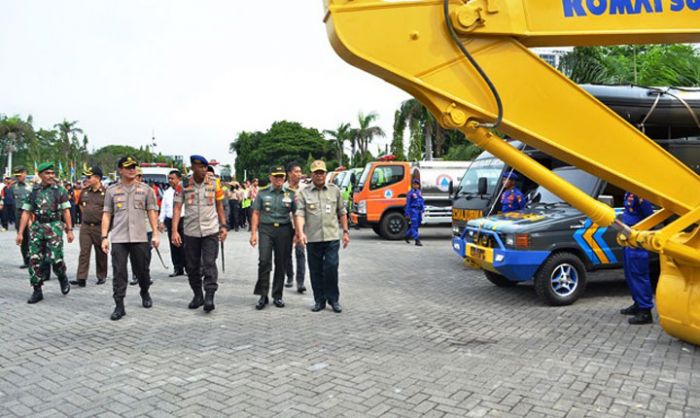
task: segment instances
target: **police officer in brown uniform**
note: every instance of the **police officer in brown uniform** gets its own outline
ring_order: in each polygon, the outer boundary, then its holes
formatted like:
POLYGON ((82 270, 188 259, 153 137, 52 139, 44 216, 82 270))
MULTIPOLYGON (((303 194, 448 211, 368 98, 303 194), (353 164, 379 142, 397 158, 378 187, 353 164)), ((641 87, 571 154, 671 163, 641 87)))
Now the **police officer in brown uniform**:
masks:
POLYGON ((124 301, 128 279, 127 261, 131 259, 134 269, 138 276, 143 308, 152 308, 152 300, 149 293, 150 280, 147 270, 147 262, 149 258, 150 246, 158 247, 160 242, 158 233, 154 233, 151 242, 148 242, 146 226, 144 219, 147 213, 151 228, 157 232, 157 202, 153 191, 148 185, 136 181, 136 170, 138 163, 132 156, 121 157, 118 163, 118 168, 121 180, 106 189, 101 230, 102 249, 106 254, 109 250, 109 235, 111 225, 113 280, 113 295, 116 307, 110 318, 119 321, 125 314, 124 301))
POLYGON ((76 280, 70 282, 81 287, 85 287, 89 270, 91 248, 95 249, 96 270, 97 284, 100 285, 106 283, 107 271, 107 255, 101 249, 101 226, 106 189, 102 184, 103 173, 100 167, 93 166, 86 169, 83 173, 86 179, 77 204, 81 213, 82 223, 79 234, 80 252, 76 280))

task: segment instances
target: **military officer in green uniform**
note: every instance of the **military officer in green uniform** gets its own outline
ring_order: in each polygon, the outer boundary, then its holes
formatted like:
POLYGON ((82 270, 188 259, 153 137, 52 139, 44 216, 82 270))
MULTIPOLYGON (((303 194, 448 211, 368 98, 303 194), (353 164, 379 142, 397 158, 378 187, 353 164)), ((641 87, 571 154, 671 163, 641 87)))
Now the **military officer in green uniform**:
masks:
POLYGON ((59 279, 62 294, 67 295, 71 289, 66 273, 66 267, 63 257, 63 237, 64 223, 68 242, 72 243, 74 236, 72 230, 69 199, 67 191, 63 187, 56 184, 53 162, 45 162, 38 166, 38 174, 41 179, 41 183, 33 188, 22 205, 22 214, 16 240, 16 245, 22 245, 24 238, 24 233, 30 220, 30 216, 34 215, 35 219, 30 228, 29 259, 30 282, 35 290, 27 303, 37 303, 43 299, 41 266, 42 256, 46 255, 59 279))
POLYGON ((292 246, 292 234, 291 215, 296 211, 295 195, 294 191, 284 187, 286 172, 283 166, 276 166, 271 169, 269 178, 270 182, 269 186, 259 191, 253 205, 253 213, 251 221, 251 230, 250 243, 254 248, 258 242, 258 230, 260 230, 258 279, 253 293, 260 296, 256 309, 263 309, 269 302, 268 296, 270 284, 270 274, 272 270, 273 252, 274 254, 274 275, 272 291, 273 304, 280 308, 285 306, 282 298, 287 262, 292 246))
MULTIPOLYGON (((19 228, 22 210, 22 206, 31 189, 26 182, 27 170, 21 166, 17 166, 13 173, 16 179, 16 181, 10 188, 8 192, 13 194, 15 205, 15 224, 17 231, 19 228)), ((29 265, 29 229, 25 227, 22 244, 20 246, 23 263, 19 268, 27 268, 29 265)))

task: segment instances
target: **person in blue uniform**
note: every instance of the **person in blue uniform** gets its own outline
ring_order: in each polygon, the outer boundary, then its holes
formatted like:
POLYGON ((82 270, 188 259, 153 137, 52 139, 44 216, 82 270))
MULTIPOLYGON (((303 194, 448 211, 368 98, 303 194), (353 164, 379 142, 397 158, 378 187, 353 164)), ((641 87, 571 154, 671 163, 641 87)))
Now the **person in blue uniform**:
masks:
POLYGON ((504 190, 501 196, 501 212, 504 213, 521 210, 525 208, 526 204, 526 200, 523 194, 516 186, 516 181, 520 178, 517 173, 511 171, 503 174, 504 190))
POLYGON ((411 239, 415 240, 415 246, 423 246, 419 238, 419 227, 422 221, 422 215, 424 211, 424 201, 420 189, 420 179, 415 178, 412 182, 412 188, 408 193, 406 199, 405 212, 405 216, 409 223, 409 227, 406 232, 405 239, 406 243, 409 243, 411 239))
MULTIPOLYGON (((624 315, 631 315, 627 322, 634 325, 653 323, 651 312, 653 305, 653 294, 649 271, 649 255, 646 250, 638 248, 623 247, 623 258, 624 274, 634 302, 632 305, 619 312, 624 315)), ((634 194, 627 192, 624 199, 624 211, 620 218, 625 225, 633 226, 649 216, 653 213, 653 208, 650 202, 634 194)))

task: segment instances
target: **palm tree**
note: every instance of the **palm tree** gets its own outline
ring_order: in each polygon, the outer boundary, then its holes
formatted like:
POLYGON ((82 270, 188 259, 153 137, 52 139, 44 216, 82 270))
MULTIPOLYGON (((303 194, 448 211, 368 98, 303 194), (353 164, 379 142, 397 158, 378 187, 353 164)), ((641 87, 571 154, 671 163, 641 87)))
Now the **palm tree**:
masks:
MULTIPOLYGON (((423 104, 413 98, 403 102, 399 110, 398 118, 402 120, 403 126, 408 126, 411 133, 412 141, 424 141, 425 145, 425 159, 431 160, 434 154, 439 157, 443 155, 443 149, 445 144, 446 134, 444 128, 441 127, 433 116, 423 104), (433 154, 433 139, 435 144, 435 151, 433 154), (420 129, 420 133, 415 131, 420 129)), ((408 148, 412 148, 414 152, 413 158, 418 157, 415 153, 422 149, 422 144, 413 144, 408 148)))
MULTIPOLYGON (((370 143, 373 141, 374 137, 379 136, 383 137, 386 135, 380 126, 372 125, 379 117, 375 111, 365 115, 361 111, 358 115, 358 128, 355 129, 355 141, 359 147, 362 161, 364 161, 366 157, 370 143)), ((354 156, 354 148, 353 150, 353 158, 354 156)))
POLYGON ((349 123, 342 123, 334 130, 324 130, 324 134, 329 136, 331 140, 335 142, 337 150, 338 156, 338 164, 343 166, 344 154, 344 145, 345 141, 352 141, 354 134, 351 128, 349 123))
POLYGON ((78 121, 74 121, 70 122, 64 119, 63 122, 53 125, 59 131, 59 147, 61 158, 63 162, 63 166, 68 167, 70 161, 74 159, 75 155, 76 147, 78 143, 77 134, 83 134, 83 130, 77 127, 78 121))

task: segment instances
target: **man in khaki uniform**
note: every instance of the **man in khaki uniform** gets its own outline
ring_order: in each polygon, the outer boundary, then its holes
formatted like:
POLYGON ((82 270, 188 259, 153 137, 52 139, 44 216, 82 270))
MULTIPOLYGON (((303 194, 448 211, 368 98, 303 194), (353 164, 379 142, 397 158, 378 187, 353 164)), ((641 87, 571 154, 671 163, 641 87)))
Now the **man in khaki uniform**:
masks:
POLYGON ((148 277, 146 263, 148 259, 151 245, 157 248, 159 244, 159 237, 157 233, 153 235, 151 243, 148 242, 146 227, 144 217, 148 214, 149 222, 152 229, 157 231, 157 213, 158 207, 153 190, 147 185, 136 181, 136 170, 138 163, 132 156, 121 157, 118 163, 118 169, 121 178, 119 182, 112 185, 106 190, 101 228, 102 249, 106 254, 109 250, 108 234, 111 220, 112 230, 112 237, 113 292, 116 308, 109 319, 120 320, 125 314, 124 301, 128 279, 127 262, 129 257, 139 278, 140 293, 143 307, 148 308, 152 307, 152 301, 149 292, 150 281, 148 277))
POLYGON ((307 247, 308 261, 315 304, 311 311, 316 312, 323 310, 328 302, 336 313, 340 313, 343 309, 339 303, 338 275, 340 238, 340 227, 342 227, 342 237, 343 249, 349 244, 349 234, 347 222, 347 216, 340 189, 332 183, 326 184, 325 179, 327 171, 325 163, 319 159, 311 163, 312 179, 313 185, 300 191, 297 201, 296 220, 297 241, 307 247))
POLYGON ((218 289, 218 273, 216 262, 219 250, 219 243, 226 240, 228 228, 223 206, 224 193, 215 177, 207 175, 208 162, 204 157, 197 155, 190 156, 192 175, 187 186, 177 190, 174 199, 174 207, 172 225, 172 243, 179 248, 183 243, 183 238, 187 273, 194 296, 188 307, 193 310, 203 306, 204 312, 209 312, 215 309, 214 300, 215 293, 218 289), (181 219, 183 203, 185 204, 184 238, 180 236, 178 230, 181 219), (206 294, 203 298, 203 286, 206 294))
POLYGON ((102 184, 103 173, 100 167, 94 166, 86 169, 83 173, 86 177, 85 186, 82 190, 77 204, 81 213, 82 222, 79 234, 80 252, 76 280, 70 282, 81 287, 85 287, 89 270, 91 247, 95 249, 96 270, 97 284, 100 285, 106 283, 107 271, 107 255, 101 249, 101 226, 106 189, 102 184))

